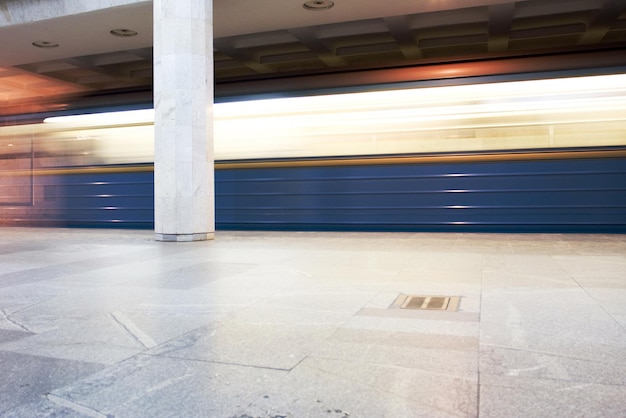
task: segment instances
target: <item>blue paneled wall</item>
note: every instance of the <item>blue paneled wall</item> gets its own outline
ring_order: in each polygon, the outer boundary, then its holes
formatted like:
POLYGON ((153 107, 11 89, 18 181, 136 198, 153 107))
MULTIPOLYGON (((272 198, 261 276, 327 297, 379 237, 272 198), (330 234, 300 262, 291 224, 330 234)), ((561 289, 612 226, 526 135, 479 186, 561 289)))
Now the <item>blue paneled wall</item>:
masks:
MULTIPOLYGON (((583 158, 547 160, 377 164, 326 166, 295 165, 286 167, 250 168, 221 168, 216 170, 216 228, 221 229, 411 231, 582 232, 626 233, 626 157, 621 156, 613 158, 583 158)), ((0 223, 66 226, 152 228, 154 213, 154 182, 151 166, 73 170, 69 173, 36 177, 35 202, 32 207, 4 207, 0 223)))
POLYGON ((598 159, 578 159, 430 164, 362 165, 335 167, 292 167, 218 170, 216 174, 217 228, 256 229, 428 231, 521 231, 572 232, 626 232, 626 158, 602 158, 598 159))
POLYGON ((78 170, 69 174, 46 176, 41 179, 44 192, 49 196, 44 196, 45 210, 36 223, 58 226, 81 227, 153 228, 154 219, 154 176, 152 171, 134 171, 78 170))

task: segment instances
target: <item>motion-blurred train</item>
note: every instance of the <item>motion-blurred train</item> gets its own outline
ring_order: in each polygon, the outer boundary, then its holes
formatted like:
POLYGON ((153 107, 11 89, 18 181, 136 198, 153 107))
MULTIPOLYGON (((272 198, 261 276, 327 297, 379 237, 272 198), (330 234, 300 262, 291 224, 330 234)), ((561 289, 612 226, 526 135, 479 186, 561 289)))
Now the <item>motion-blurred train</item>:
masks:
MULTIPOLYGON (((412 231, 626 232, 626 77, 625 73, 521 80, 494 79, 444 85, 432 83, 393 84, 334 92, 329 90, 307 95, 227 101, 215 103, 214 141, 215 157, 216 229, 412 231)), ((146 106, 133 106, 133 111, 120 107, 103 112, 95 107, 70 116, 67 111, 29 116, 28 123, 10 124, 5 117, 0 128, 0 225, 21 225, 153 228, 153 112, 146 106)))

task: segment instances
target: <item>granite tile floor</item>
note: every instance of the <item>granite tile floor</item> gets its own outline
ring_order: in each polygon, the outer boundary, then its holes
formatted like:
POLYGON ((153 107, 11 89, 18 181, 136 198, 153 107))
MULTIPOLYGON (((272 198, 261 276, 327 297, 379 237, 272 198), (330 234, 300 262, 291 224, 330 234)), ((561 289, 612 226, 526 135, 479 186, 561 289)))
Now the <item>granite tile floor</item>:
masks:
POLYGON ((283 417, 396 417, 626 417, 626 235, 255 232, 217 232, 215 241, 188 243, 154 242, 152 231, 0 228, 0 417, 213 417, 218 418, 283 417), (400 295, 440 295, 461 297, 457 311, 399 309, 394 302, 400 295))

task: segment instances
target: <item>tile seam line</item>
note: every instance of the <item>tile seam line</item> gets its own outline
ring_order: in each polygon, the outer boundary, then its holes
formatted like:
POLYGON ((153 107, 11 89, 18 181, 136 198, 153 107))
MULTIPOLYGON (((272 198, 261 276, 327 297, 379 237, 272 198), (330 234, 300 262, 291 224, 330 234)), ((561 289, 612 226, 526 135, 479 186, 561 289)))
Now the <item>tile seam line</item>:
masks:
MULTIPOLYGON (((561 270, 566 273, 574 283, 595 303, 604 313, 610 317, 613 322, 625 332, 626 332, 626 326, 618 321, 615 316, 608 312, 602 304, 590 294, 586 288, 580 284, 580 282, 571 274, 565 270, 552 253, 549 258, 558 265, 561 270)), ((582 256, 577 257, 584 257, 584 255, 580 255, 582 256)))
MULTIPOLYGON (((551 378, 547 378, 531 377, 526 378, 518 376, 514 376, 522 381, 542 381, 558 383, 563 383, 581 385, 579 384, 594 385, 611 387, 620 388, 626 388, 626 384, 611 383, 595 382, 586 381, 566 380, 551 378)), ((505 385, 491 384, 488 383, 483 386, 490 387, 504 387, 514 389, 520 389, 520 386, 509 386, 505 385)), ((509 377, 505 375, 492 375, 490 376, 509 377)))
MULTIPOLYGON (((50 273, 48 277, 31 279, 28 283, 35 283, 44 282, 49 283, 68 276, 73 276, 81 274, 85 274, 111 267, 111 265, 93 268, 94 262, 105 262, 108 260, 115 260, 115 267, 121 267, 130 263, 151 261, 162 256, 152 256, 145 258, 133 259, 132 256, 141 256, 141 253, 152 254, 152 248, 138 248, 124 254, 121 260, 119 254, 101 256, 64 262, 48 264, 38 267, 25 269, 7 273, 0 273, 0 289, 4 289, 14 287, 21 284, 21 279, 37 272, 43 272, 51 268, 60 269, 61 271, 50 273), (128 260, 123 259, 128 257, 128 260), (72 270, 76 268, 79 270, 72 270)), ((170 257, 178 254, 167 255, 170 257)))
MULTIPOLYGON (((308 365, 309 366, 302 366, 304 367, 308 367, 319 372, 343 379, 345 379, 365 386, 372 389, 376 392, 384 393, 389 395, 395 397, 408 401, 415 401, 415 398, 407 397, 391 391, 385 390, 381 390, 380 387, 369 384, 363 381, 354 379, 341 374, 333 373, 327 370, 315 367, 308 365)), ((426 405, 431 408, 440 411, 444 412, 447 414, 458 414, 458 411, 453 411, 444 409, 437 405, 431 404, 425 404, 424 402, 420 402, 420 405, 426 405)), ((316 357, 307 356, 301 361, 302 362, 307 358, 314 358, 316 357)), ((330 361, 342 361, 344 360, 334 359, 330 361)), ((400 366, 396 366, 396 368, 403 368, 400 366)), ((352 363, 357 363, 356 361, 352 361, 352 363)))
POLYGON ((10 323, 21 329, 21 330, 32 334, 37 334, 25 326, 21 324, 13 319, 11 317, 12 314, 7 314, 4 309, 0 309, 0 315, 10 323))
MULTIPOLYGON (((330 361, 339 361, 354 364, 365 364, 369 365, 386 367, 390 369, 407 370, 413 370, 421 372, 432 375, 441 375, 445 376, 452 377, 464 380, 471 380, 466 376, 455 374, 448 372, 439 372, 422 368, 414 367, 407 367, 396 364, 392 364, 380 362, 375 362, 355 360, 332 358, 333 357, 315 356, 306 356, 301 362, 307 359, 330 361)), ((298 366, 297 364, 294 368, 298 366)))
MULTIPOLYGON (((572 360, 585 361, 591 363, 603 363, 603 362, 581 357, 565 355, 558 353, 546 351, 527 349, 522 348, 510 347, 500 345, 490 344, 482 344, 483 347, 488 347, 495 348, 512 351, 530 353, 556 357, 564 358, 572 360)), ((624 348, 620 347, 608 346, 614 348, 624 348)))
POLYGON ((251 368, 265 370, 271 370, 276 371, 289 372, 303 361, 304 359, 299 361, 296 365, 290 368, 283 368, 264 366, 249 364, 238 363, 209 360, 194 358, 189 358, 172 355, 154 354, 144 352, 137 355, 149 356, 155 358, 166 358, 185 361, 200 362, 200 363, 213 364, 251 368))
MULTIPOLYGON (((26 305, 23 306, 17 309, 11 313, 7 315, 6 315, 6 311, 2 310, 6 316, 11 316, 15 314, 20 313, 24 311, 28 311, 30 309, 34 307, 52 300, 56 298, 63 297, 67 295, 68 294, 59 294, 57 295, 52 295, 44 298, 36 302, 26 305)), ((0 290, 4 287, 0 286, 0 290)), ((11 287, 13 286, 8 286, 11 287)))
MULTIPOLYGON (((484 254, 481 254, 481 273, 480 286, 479 301, 478 324, 478 333, 476 353, 477 353, 476 362, 476 417, 480 418, 481 412, 481 372, 481 349, 482 345, 481 341, 482 335, 482 317, 483 311, 482 306, 483 298, 484 282, 485 262, 485 258, 484 254)), ((509 246, 512 245, 508 241, 509 246)))
POLYGON ((144 332, 133 322, 127 316, 122 313, 118 311, 114 311, 109 314, 113 319, 117 323, 136 341, 144 347, 144 348, 149 349, 156 347, 158 345, 149 335, 144 332))
MULTIPOLYGON (((397 271, 393 276, 389 277, 379 290, 366 301, 364 305, 355 312, 347 319, 341 323, 333 333, 327 337, 327 339, 333 336, 341 329, 343 329, 348 322, 355 317, 364 309, 374 300, 382 294, 388 291, 390 284, 394 282, 399 278, 401 274, 411 263, 415 256, 404 263, 404 265, 400 268, 397 271)), ((390 308, 388 306, 385 310, 390 308)))
MULTIPOLYGON (((206 325, 187 331, 180 335, 172 337, 169 339, 158 344, 152 348, 145 348, 145 350, 136 355, 146 354, 145 355, 166 357, 168 356, 163 355, 146 353, 146 350, 152 350, 158 347, 166 345, 186 336, 198 332, 198 330, 206 327, 206 325)), ((223 326, 224 326, 226 322, 233 319, 235 312, 231 312, 226 314, 225 314, 223 319, 219 319, 213 322, 216 326, 213 328, 211 328, 211 333, 215 332, 223 326)), ((173 359, 177 357, 172 356, 173 359)))
POLYGON ((59 406, 70 409, 75 412, 85 415, 91 418, 111 418, 112 415, 105 414, 95 409, 88 407, 76 402, 57 395, 50 393, 45 394, 46 399, 59 406))
MULTIPOLYGON (((350 312, 345 312, 345 318, 336 324, 330 325, 331 326, 336 327, 330 334, 325 337, 325 341, 327 341, 333 336, 347 325, 363 308, 369 304, 379 295, 384 292, 387 287, 393 280, 399 276, 401 272, 409 263, 408 261, 396 274, 391 277, 386 281, 381 289, 380 289, 366 301, 363 306, 350 312)), ((363 251, 356 251, 357 254, 363 251)))
MULTIPOLYGON (((286 375, 289 375, 292 371, 303 363, 303 362, 309 357, 305 355, 293 366, 290 369, 286 370, 286 375)), ((259 396, 248 404, 247 408, 251 408, 253 406, 262 399, 265 395, 259 394, 259 396)), ((281 382, 275 382, 272 386, 272 388, 279 391, 282 386, 281 382)), ((265 392, 268 393, 267 389, 265 392)))

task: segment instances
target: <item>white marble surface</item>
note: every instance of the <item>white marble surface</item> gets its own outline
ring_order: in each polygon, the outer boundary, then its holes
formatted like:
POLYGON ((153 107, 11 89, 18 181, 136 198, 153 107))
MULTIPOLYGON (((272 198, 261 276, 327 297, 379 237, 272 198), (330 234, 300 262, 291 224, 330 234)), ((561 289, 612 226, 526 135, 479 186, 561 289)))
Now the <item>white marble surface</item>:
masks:
POLYGON ((158 241, 191 241, 212 239, 214 230, 213 151, 213 122, 212 118, 213 88, 212 2, 201 0, 154 0, 154 92, 155 114, 155 233, 158 241))
POLYGON ((5 0, 0 3, 0 27, 8 25, 13 25, 27 23, 35 21, 49 19, 114 7, 138 3, 145 3, 150 0, 91 0, 87 1, 81 0, 5 0))
POLYGON ((134 231, 3 228, 0 252, 0 417, 209 417, 214 418, 287 417, 395 417, 621 417, 626 409, 626 314, 623 303, 626 290, 626 235, 597 235, 261 232, 217 232, 216 240, 175 244, 153 241, 153 231, 134 231), (461 296, 459 309, 451 312, 413 311, 389 308, 400 293, 461 296))

